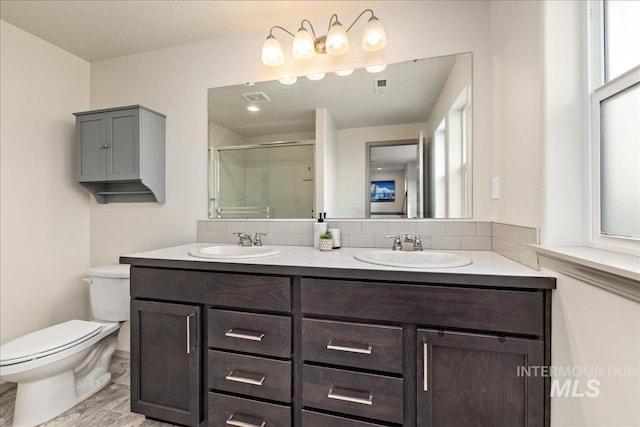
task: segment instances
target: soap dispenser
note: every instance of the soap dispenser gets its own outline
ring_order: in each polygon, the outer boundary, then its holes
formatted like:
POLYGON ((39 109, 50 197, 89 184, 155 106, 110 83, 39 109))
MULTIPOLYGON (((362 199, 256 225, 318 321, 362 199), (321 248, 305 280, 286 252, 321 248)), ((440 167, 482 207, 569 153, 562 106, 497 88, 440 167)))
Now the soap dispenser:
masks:
MULTIPOLYGON (((322 211, 318 215, 318 221, 313 224, 313 236, 314 248, 319 248, 319 244, 320 234, 327 232, 327 224, 324 220, 322 211)), ((326 213, 324 213, 324 217, 326 217, 326 213)))

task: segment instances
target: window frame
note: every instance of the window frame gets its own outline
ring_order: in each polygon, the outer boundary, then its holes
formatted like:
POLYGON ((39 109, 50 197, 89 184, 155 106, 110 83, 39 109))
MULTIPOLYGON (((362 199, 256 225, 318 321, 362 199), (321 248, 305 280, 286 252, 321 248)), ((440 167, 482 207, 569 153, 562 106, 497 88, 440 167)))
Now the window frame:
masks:
POLYGON ((590 111, 589 120, 588 181, 589 187, 588 196, 585 245, 597 248, 634 255, 640 255, 640 239, 618 236, 605 235, 601 233, 601 210, 600 187, 601 178, 600 163, 600 148, 601 144, 600 135, 601 102, 640 83, 640 65, 605 83, 605 62, 606 58, 604 50, 605 25, 604 20, 604 0, 590 1, 587 6, 590 19, 588 42, 589 42, 589 82, 590 100, 589 107, 590 111))

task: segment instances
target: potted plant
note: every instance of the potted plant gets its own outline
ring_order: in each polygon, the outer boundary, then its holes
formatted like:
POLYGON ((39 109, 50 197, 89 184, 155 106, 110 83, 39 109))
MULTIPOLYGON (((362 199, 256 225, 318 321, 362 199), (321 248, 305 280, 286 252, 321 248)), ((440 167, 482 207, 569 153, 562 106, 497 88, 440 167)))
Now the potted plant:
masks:
POLYGON ((333 240, 331 232, 325 232, 320 234, 319 243, 319 249, 322 251, 329 251, 333 249, 333 240))

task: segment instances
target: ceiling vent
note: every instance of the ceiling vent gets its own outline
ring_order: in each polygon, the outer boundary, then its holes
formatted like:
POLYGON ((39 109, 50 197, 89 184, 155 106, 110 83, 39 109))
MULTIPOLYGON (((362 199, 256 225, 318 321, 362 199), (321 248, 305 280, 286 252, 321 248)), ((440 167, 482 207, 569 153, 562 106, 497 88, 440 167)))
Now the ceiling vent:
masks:
POLYGON ((246 99, 249 102, 254 104, 259 103, 269 102, 272 100, 263 92, 255 92, 253 93, 248 93, 242 94, 242 97, 246 99))
POLYGON ((387 88, 388 83, 387 79, 377 79, 379 80, 374 80, 374 94, 382 94, 387 88))

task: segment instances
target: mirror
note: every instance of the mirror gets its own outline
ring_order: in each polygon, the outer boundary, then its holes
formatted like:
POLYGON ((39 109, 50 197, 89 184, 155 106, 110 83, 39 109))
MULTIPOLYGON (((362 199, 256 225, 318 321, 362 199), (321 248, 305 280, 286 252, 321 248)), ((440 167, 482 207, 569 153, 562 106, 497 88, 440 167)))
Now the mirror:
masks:
POLYGON ((284 84, 277 80, 215 88, 208 90, 209 160, 209 218, 311 218, 324 211, 328 218, 472 218, 472 55, 467 53, 390 64, 381 72, 371 73, 361 68, 346 76, 329 73, 322 80, 314 81, 299 76, 294 84, 284 84), (392 191, 393 197, 384 198, 380 192, 392 191), (374 183, 380 187, 376 193, 374 183))

